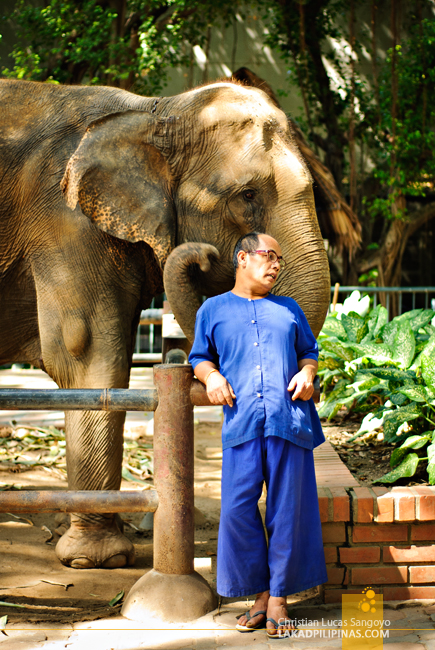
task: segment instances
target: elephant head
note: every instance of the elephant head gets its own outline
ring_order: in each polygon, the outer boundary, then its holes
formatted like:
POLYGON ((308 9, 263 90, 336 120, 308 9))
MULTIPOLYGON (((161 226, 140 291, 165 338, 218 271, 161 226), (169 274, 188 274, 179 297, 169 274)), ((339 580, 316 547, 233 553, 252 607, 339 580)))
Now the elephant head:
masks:
POLYGON ((275 293, 293 297, 303 309, 315 335, 320 331, 329 303, 330 282, 327 258, 316 217, 310 174, 290 134, 286 117, 262 91, 230 83, 217 83, 153 103, 155 114, 134 110, 113 114, 94 123, 89 127, 68 164, 62 183, 68 205, 74 209, 78 202, 83 213, 102 229, 114 236, 131 242, 144 241, 151 246, 161 271, 165 266, 164 287, 175 315, 187 337, 192 340, 196 312, 201 295, 214 295, 232 288, 234 281, 232 254, 237 238, 251 231, 266 232, 280 243, 287 265, 274 288, 275 293))

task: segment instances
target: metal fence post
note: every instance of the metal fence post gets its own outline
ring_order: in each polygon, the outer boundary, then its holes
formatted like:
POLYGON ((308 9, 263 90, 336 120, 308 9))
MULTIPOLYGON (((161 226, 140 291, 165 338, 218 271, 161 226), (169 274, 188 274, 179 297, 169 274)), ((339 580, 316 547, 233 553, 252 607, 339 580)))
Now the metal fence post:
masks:
POLYGON ((194 571, 194 513, 193 470, 194 458, 193 435, 193 407, 190 396, 193 374, 191 366, 182 364, 154 365, 154 382, 158 390, 159 403, 155 415, 154 438, 154 479, 159 498, 159 504, 154 521, 154 567, 133 586, 122 609, 122 616, 145 623, 153 616, 169 622, 187 621, 199 618, 216 607, 215 595, 205 579, 194 571))

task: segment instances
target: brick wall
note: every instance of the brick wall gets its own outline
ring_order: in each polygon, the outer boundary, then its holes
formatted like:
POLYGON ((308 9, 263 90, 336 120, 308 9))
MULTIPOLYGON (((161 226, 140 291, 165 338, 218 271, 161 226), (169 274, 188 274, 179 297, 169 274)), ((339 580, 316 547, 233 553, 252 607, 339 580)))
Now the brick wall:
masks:
POLYGON ((328 572, 328 581, 324 586, 324 599, 326 603, 341 602, 342 593, 361 593, 362 588, 370 585, 380 590, 386 600, 397 600, 417 598, 435 598, 435 487, 394 487, 390 490, 383 487, 366 488, 322 487, 318 488, 319 505, 322 524, 325 556, 328 572))

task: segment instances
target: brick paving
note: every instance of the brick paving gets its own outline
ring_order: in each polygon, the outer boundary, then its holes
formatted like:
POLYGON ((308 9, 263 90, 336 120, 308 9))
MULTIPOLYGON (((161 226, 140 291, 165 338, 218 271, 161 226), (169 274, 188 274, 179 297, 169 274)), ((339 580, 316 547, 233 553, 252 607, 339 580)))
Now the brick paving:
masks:
MULTIPOLYGON (((232 602, 190 624, 170 625, 155 621, 145 625, 119 617, 56 627, 52 625, 48 627, 42 623, 31 626, 13 625, 7 628, 8 637, 0 641, 0 650, 89 650, 230 650, 234 648, 254 648, 258 650, 270 650, 276 647, 297 650, 317 650, 321 648, 341 648, 340 628, 341 616, 341 607, 324 605, 291 607, 291 616, 298 619, 299 629, 297 637, 278 641, 269 639, 263 629, 243 634, 234 629, 236 617, 246 611, 246 602, 232 602)), ((435 606, 432 601, 420 601, 411 605, 404 603, 385 603, 383 617, 390 635, 384 641, 384 647, 390 650, 435 650, 435 606)))

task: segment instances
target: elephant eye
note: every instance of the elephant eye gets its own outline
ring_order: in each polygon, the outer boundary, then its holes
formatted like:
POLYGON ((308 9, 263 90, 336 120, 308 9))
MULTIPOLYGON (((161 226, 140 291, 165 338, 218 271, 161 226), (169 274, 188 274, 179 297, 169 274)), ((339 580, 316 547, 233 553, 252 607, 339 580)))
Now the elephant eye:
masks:
POLYGON ((252 190, 246 190, 243 192, 243 196, 244 200, 250 202, 254 200, 255 198, 255 192, 252 190))

